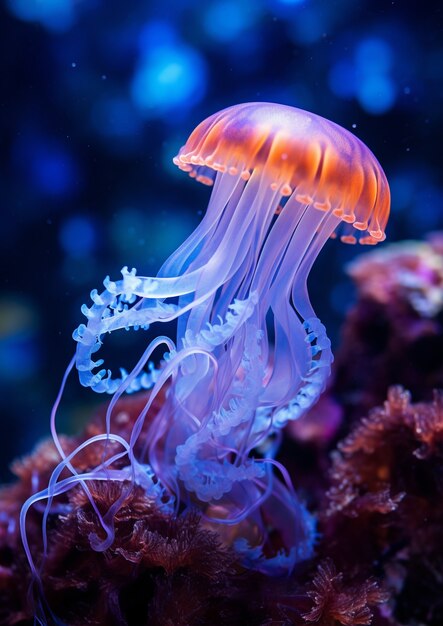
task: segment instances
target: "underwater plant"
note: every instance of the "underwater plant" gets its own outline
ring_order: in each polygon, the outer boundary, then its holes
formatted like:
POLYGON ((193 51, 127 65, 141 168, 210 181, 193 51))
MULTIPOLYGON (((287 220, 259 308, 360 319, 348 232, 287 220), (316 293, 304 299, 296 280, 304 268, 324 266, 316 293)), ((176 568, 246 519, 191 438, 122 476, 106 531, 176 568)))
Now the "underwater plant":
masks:
POLYGON ((20 523, 23 542, 36 584, 40 586, 43 563, 35 564, 27 537, 27 517, 31 508, 43 505, 43 555, 47 553, 47 525, 50 514, 57 510, 57 497, 79 488, 99 523, 88 534, 88 544, 98 553, 113 546, 117 516, 133 491, 141 489, 157 512, 175 518, 197 508, 207 528, 216 529, 225 544, 232 546, 246 567, 275 575, 291 571, 296 563, 312 556, 316 534, 314 518, 299 499, 286 469, 276 458, 284 425, 305 413, 317 400, 329 377, 332 355, 326 331, 310 305, 306 282, 312 265, 327 239, 339 231, 345 243, 375 244, 384 239, 390 200, 388 183, 379 164, 367 147, 348 131, 314 114, 278 104, 250 103, 231 107, 208 118, 197 127, 173 161, 199 182, 214 186, 208 208, 198 228, 168 259, 155 277, 143 277, 123 267, 121 281, 104 280, 104 292, 91 292, 92 306, 81 307, 88 321, 73 332, 78 348, 67 370, 51 416, 51 434, 61 459, 51 474, 47 486, 29 497, 22 509, 20 523), (56 414, 66 380, 75 364, 82 385, 112 395, 101 432, 96 432, 73 448, 66 447, 56 431, 56 414), (93 358, 108 334, 120 329, 141 329, 177 319, 176 341, 161 334, 150 343, 131 372, 116 377, 93 358), (125 437, 116 425, 116 407, 123 393, 150 390, 125 437), (119 483, 105 509, 97 500, 97 482, 119 483), (95 450, 96 466, 84 466, 80 461, 89 448, 95 450), (162 361, 156 366, 150 358, 161 345, 167 349, 162 361))

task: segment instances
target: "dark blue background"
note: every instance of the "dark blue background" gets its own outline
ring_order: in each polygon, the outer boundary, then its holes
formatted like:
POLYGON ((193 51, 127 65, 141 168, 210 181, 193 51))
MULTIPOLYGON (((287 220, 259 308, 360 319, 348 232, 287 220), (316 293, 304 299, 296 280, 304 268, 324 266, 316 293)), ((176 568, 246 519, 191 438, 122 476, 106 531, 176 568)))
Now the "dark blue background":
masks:
MULTIPOLYGON (((65 367, 73 352, 72 330, 81 322, 80 306, 108 274, 117 279, 122 265, 134 266, 144 275, 154 274, 166 256, 193 230, 206 206, 210 193, 173 167, 171 160, 196 123, 217 110, 242 101, 267 100, 298 106, 327 117, 356 133, 376 154, 391 182, 393 201, 389 239, 422 238, 428 231, 443 228, 441 178, 443 29, 440 3, 364 0, 180 0, 0 0, 0 58, 1 70, 0 129, 1 277, 0 318, 1 478, 8 478, 7 465, 14 456, 23 453, 48 432, 49 412, 65 367)), ((361 249, 331 241, 318 261, 309 284, 314 305, 336 344, 339 325, 352 299, 352 290, 343 268, 361 249)), ((79 388, 73 377, 60 412, 60 428, 74 432, 102 398, 79 388)), ((146 343, 141 333, 124 333, 112 345, 129 367, 146 343)))

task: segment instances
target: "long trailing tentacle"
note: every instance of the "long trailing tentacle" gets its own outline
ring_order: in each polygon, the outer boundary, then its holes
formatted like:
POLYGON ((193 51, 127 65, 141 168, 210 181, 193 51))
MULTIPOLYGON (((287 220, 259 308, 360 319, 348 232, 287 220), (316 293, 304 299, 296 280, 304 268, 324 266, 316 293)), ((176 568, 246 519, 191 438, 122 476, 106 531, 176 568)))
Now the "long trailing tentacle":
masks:
MULTIPOLYGON (((103 370, 92 372, 103 363, 92 361, 91 355, 100 348, 104 334, 124 328, 147 328, 154 323, 178 319, 177 347, 165 355, 167 370, 175 374, 167 401, 149 429, 144 452, 166 484, 182 490, 176 479, 202 503, 222 499, 234 489, 234 485, 263 479, 263 466, 249 458, 254 449, 266 448, 266 441, 290 419, 296 419, 319 396, 330 367, 329 341, 318 318, 301 319, 291 305, 292 272, 285 267, 291 260, 296 268, 302 264, 321 219, 320 212, 308 216, 308 209, 291 198, 275 220, 280 195, 253 174, 247 183, 231 176, 218 175, 206 218, 196 232, 165 264, 156 278, 140 277, 124 268, 122 281, 105 280, 104 293, 92 292, 93 307, 82 307, 89 324, 80 326, 74 335, 78 342, 77 361, 81 382, 97 391, 115 394, 108 415, 124 387, 126 391, 156 387, 163 374, 151 364, 148 371, 135 370, 128 376, 124 371, 120 379, 103 370), (274 315, 276 349, 268 353, 266 318, 271 309, 274 315), (218 364, 218 375, 209 372, 205 352, 213 354, 218 364), (212 401, 203 401, 199 392, 206 384, 212 401), (294 233, 299 227, 312 230, 309 238, 294 233), (240 211, 243 217, 240 223, 233 218, 240 211), (169 303, 168 299, 179 296, 178 303, 169 303)), ((130 446, 132 450, 149 407, 149 402, 136 422, 130 446)))

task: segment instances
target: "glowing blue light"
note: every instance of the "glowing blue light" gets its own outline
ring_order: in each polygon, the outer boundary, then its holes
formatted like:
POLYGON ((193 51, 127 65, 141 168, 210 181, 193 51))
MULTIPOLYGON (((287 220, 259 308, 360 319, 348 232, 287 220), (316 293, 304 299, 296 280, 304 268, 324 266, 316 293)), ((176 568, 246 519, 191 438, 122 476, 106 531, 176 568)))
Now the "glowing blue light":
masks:
POLYGON ((396 94, 395 86, 392 80, 387 76, 375 74, 367 77, 362 80, 357 87, 357 99, 364 110, 371 114, 377 115, 382 114, 391 109, 395 102, 396 94))
MULTIPOLYGON (((121 253, 121 259, 127 259, 130 253, 130 261, 135 263, 139 259, 146 258, 148 253, 147 248, 147 239, 150 228, 148 215, 148 211, 142 211, 138 209, 130 208, 122 208, 117 211, 108 226, 114 247, 121 253)), ((149 241, 151 241, 151 236, 149 233, 149 241)))
POLYGON ((10 12, 16 17, 25 21, 38 22, 50 30, 56 31, 64 31, 71 27, 74 21, 74 4, 75 0, 7 0, 7 5, 10 12))
POLYGON ((195 225, 189 215, 186 211, 165 207, 157 216, 152 225, 152 230, 153 240, 151 246, 152 252, 159 258, 165 258, 172 252, 185 240, 189 233, 195 225))
POLYGON ((333 65, 330 71, 328 79, 329 81, 329 86, 332 92, 339 97, 344 98, 349 98, 355 95, 357 81, 356 70, 354 64, 348 61, 340 61, 333 65))
POLYGON ((331 91, 339 97, 344 98, 355 97, 366 112, 375 115, 380 115, 391 109, 395 102, 397 93, 397 88, 391 73, 394 59, 391 47, 386 41, 378 37, 369 37, 359 42, 352 58, 338 61, 331 68, 328 79, 331 91))
POLYGON ((372 37, 364 40, 357 46, 355 54, 355 61, 359 70, 365 73, 387 73, 392 69, 393 57, 391 46, 384 40, 376 37, 372 37))
MULTIPOLYGON (((75 164, 70 155, 58 146, 37 143, 29 146, 31 176, 35 185, 41 192, 50 196, 60 196, 68 194, 73 188, 77 172, 75 164)), ((22 148, 26 151, 26 145, 22 148)))
POLYGON ((135 104, 147 117, 165 116, 181 107, 189 107, 198 102, 203 97, 206 87, 206 65, 200 54, 192 48, 184 44, 162 45, 153 48, 142 57, 133 79, 131 87, 131 92, 135 104))
POLYGON ((237 0, 222 0, 208 5, 204 18, 204 26, 206 31, 213 39, 223 42, 231 41, 241 35, 244 30, 253 22, 255 16, 252 7, 249 3, 240 2, 237 0))
POLYGON ((63 224, 60 231, 59 236, 60 245, 67 254, 78 257, 88 256, 95 249, 96 243, 96 235, 94 226, 91 220, 84 216, 74 216, 66 220, 63 224))
POLYGON ((9 381, 20 381, 29 377, 38 369, 38 351, 35 343, 35 339, 24 335, 11 338, 0 340, 0 376, 4 382, 9 381))

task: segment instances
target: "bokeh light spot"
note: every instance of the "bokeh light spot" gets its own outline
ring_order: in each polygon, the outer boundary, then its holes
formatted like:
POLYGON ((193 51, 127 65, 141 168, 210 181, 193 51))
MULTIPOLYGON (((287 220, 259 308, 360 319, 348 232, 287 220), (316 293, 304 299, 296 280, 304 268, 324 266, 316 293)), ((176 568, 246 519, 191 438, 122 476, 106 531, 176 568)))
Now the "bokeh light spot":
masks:
POLYGON ((192 48, 184 44, 161 45, 146 52, 142 57, 136 70, 131 87, 131 91, 134 103, 147 117, 157 117, 166 116, 174 110, 182 107, 187 108, 198 102, 203 97, 206 87, 206 65, 200 54, 192 48))
POLYGON ((78 257, 86 256, 92 253, 95 248, 97 239, 94 225, 91 219, 85 216, 76 215, 69 218, 62 224, 59 235, 59 239, 61 247, 67 254, 78 257))
POLYGON ((173 208, 164 208, 156 213, 151 210, 128 207, 118 210, 109 225, 111 239, 119 252, 121 263, 136 264, 142 262, 147 271, 150 267, 158 269, 159 265, 167 258, 169 254, 181 244, 196 224, 191 215, 173 208))
POLYGON ((64 31, 70 28, 74 21, 74 0, 7 0, 7 5, 11 13, 16 17, 24 21, 36 22, 40 23, 49 30, 56 31, 64 31))
POLYGON ((393 55, 390 45, 383 39, 375 37, 367 38, 360 42, 356 49, 355 58, 356 64, 359 70, 365 73, 385 73, 391 70, 393 62, 393 55))
MULTIPOLYGON (((69 194, 74 188, 77 171, 76 166, 70 154, 56 144, 38 142, 33 144, 28 144, 28 157, 32 181, 37 188, 43 193, 50 196, 61 196, 69 194)), ((26 146, 22 147, 26 152, 26 146)))
POLYGON ((375 74, 367 77, 360 82, 357 89, 357 99, 364 110, 371 114, 378 115, 382 114, 391 109, 395 102, 396 96, 396 90, 393 81, 387 76, 375 74))
POLYGON ((12 293, 8 298, 0 299, 0 382, 20 382, 34 374, 38 368, 39 352, 36 341, 38 327, 36 311, 31 303, 23 300, 12 293))
POLYGON ((204 16, 204 26, 207 33, 215 40, 224 42, 233 40, 242 34, 243 31, 250 25, 254 18, 255 13, 251 4, 240 1, 226 0, 220 1, 209 4, 204 16))
POLYGON ((175 44, 177 40, 177 35, 172 22, 161 20, 152 20, 144 25, 141 30, 138 39, 140 49, 142 53, 148 52, 153 48, 160 46, 169 46, 175 44))
POLYGON ((300 44, 305 45, 313 44, 321 39, 323 35, 327 32, 334 16, 327 7, 323 12, 319 11, 315 6, 311 6, 301 3, 300 10, 294 13, 291 29, 292 34, 295 41, 300 44))

